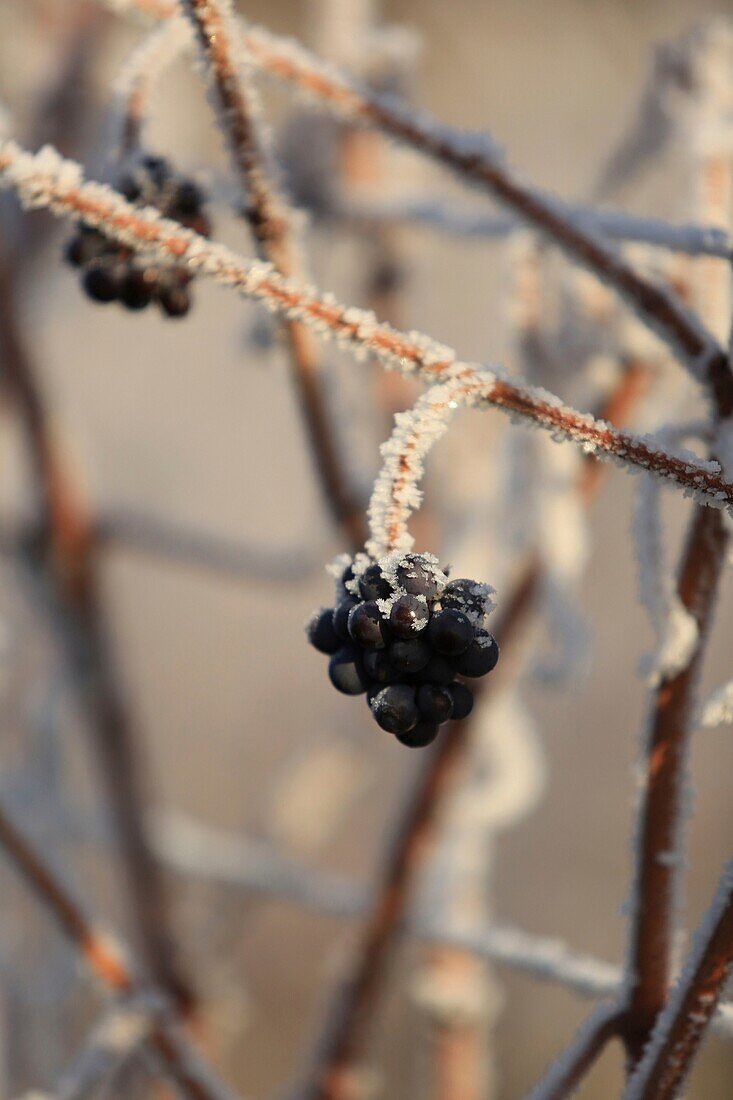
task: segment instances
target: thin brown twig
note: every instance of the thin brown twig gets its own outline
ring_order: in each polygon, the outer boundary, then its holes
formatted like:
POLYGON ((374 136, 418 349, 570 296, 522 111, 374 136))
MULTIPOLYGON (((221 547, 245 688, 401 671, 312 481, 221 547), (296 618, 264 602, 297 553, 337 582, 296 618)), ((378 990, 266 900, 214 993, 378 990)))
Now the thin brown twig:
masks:
POLYGON ((681 978, 667 1005, 660 1015, 645 1055, 628 1084, 622 1100, 672 1100, 679 1095, 733 968, 733 864, 724 871, 716 898, 696 935, 696 941, 681 978))
MULTIPOLYGON (((380 991, 383 985, 391 952, 410 900, 413 885, 434 841, 438 811, 452 785, 467 744, 470 721, 451 723, 418 773, 386 855, 372 906, 367 915, 350 976, 334 996, 300 1100, 351 1100, 353 1093, 353 1068, 363 1050, 380 991)), ((505 674, 532 614, 541 589, 542 567, 538 556, 528 562, 502 605, 501 618, 495 630, 502 649, 501 675, 505 674)), ((646 373, 640 365, 631 361, 604 408, 604 416, 626 416, 642 391, 641 376, 646 373)), ((589 483, 583 475, 578 486, 587 505, 600 484, 600 477, 589 483)), ((479 690, 490 694, 500 681, 496 676, 479 690)))
MULTIPOLYGON (((297 273, 292 217, 285 201, 275 190, 268 158, 259 127, 253 89, 235 55, 232 16, 225 0, 181 0, 181 7, 192 23, 208 77, 218 108, 232 161, 245 199, 245 215, 250 225, 261 258, 270 261, 278 272, 287 278, 297 273)), ((363 509, 349 480, 335 433, 333 417, 328 408, 314 338, 301 322, 285 318, 283 328, 288 348, 291 371, 322 492, 332 517, 354 550, 363 546, 366 536, 363 509)))
MULTIPOLYGON (((29 887, 52 916, 62 932, 71 942, 93 975, 104 988, 116 995, 128 995, 140 989, 141 985, 125 956, 124 951, 114 939, 99 930, 88 918, 81 907, 0 806, 0 846, 29 887)), ((166 1022, 153 1023, 147 1042, 165 1071, 189 1100, 232 1100, 229 1092, 213 1078, 201 1064, 185 1040, 166 1022)))

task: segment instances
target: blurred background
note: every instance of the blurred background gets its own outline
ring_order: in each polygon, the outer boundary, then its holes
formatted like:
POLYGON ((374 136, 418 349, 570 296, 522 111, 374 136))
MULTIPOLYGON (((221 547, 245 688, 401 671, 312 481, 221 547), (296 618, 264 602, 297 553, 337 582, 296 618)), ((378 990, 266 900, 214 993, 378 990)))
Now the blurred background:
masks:
MULTIPOLYGON (((22 219, 7 200, 5 249, 33 247, 11 278, 12 323, 22 338, 65 469, 104 536, 94 552, 110 660, 138 750, 152 845, 163 861, 183 969, 201 996, 207 1057, 243 1096, 281 1096, 301 1071, 358 936, 359 920, 280 896, 268 860, 302 871, 349 906, 373 885, 421 759, 378 731, 361 701, 336 696, 322 658, 304 644, 303 621, 332 597, 324 565, 343 549, 316 480, 282 345, 268 315, 209 283, 195 283, 194 306, 185 320, 93 304, 61 257, 70 230, 38 213, 22 219)), ((437 855, 422 872, 414 912, 446 922, 515 925, 611 963, 623 962, 636 768, 648 690, 640 667, 655 643, 645 610, 640 606, 632 534, 636 479, 611 466, 595 504, 585 516, 566 487, 578 469, 565 449, 544 441, 493 412, 462 412, 430 458, 416 548, 436 552, 458 576, 472 576, 496 585, 500 604, 528 547, 540 545, 548 577, 538 614, 504 687, 478 710, 461 786, 442 809, 437 855)), ((673 0, 282 1, 237 4, 248 18, 294 37, 451 124, 489 132, 532 181, 567 198, 685 221, 727 221, 727 196, 711 205, 701 184, 700 101, 683 80, 676 83, 654 52, 703 23, 705 48, 728 50, 733 5, 673 0)), ((634 428, 696 418, 702 402, 675 365, 628 322, 623 309, 526 234, 455 234, 393 216, 413 199, 465 213, 497 213, 482 197, 427 162, 370 136, 323 121, 305 101, 274 82, 261 82, 284 178, 303 207, 304 238, 313 280, 401 326, 421 330, 456 348, 461 358, 502 363, 584 408, 595 408, 630 356, 650 371, 647 394, 634 411, 634 428)), ((26 438, 14 393, 5 394, 1 446, 3 551, 0 575, 1 789, 16 819, 69 879, 92 913, 136 942, 101 770, 67 660, 44 565, 15 533, 32 525, 37 500, 26 438)), ((525 1094, 590 1009, 577 995, 484 960, 463 967, 408 935, 401 939, 370 1042, 371 1085, 384 1098, 441 1096, 436 1084, 437 1034, 467 1019, 480 1056, 480 1097, 508 1100, 525 1094)), ((110 177, 113 89, 145 26, 90 4, 79 23, 68 1, 5 2, 0 8, 0 99, 6 132, 35 147, 48 139, 74 155, 93 177, 110 177), (47 100, 71 51, 77 50, 68 133, 56 137, 58 98, 47 100)), ((86 1035, 101 1003, 70 952, 11 870, 0 861, 0 1093, 15 1097, 32 1088, 50 1090, 86 1035)), ((219 133, 198 81, 186 61, 163 73, 151 94, 143 144, 168 157, 210 194, 213 235, 245 255, 253 254, 247 226, 231 211, 237 198, 219 133)), ((418 388, 323 345, 324 379, 344 464, 365 504, 394 411, 414 402, 418 388)), ((700 729, 693 740, 683 926, 692 930, 708 903, 723 863, 731 855, 731 728, 700 729)), ((637 261, 673 281, 726 337, 727 271, 633 245, 637 261)), ((688 1095, 725 1100, 733 1073, 733 1043, 710 1037, 688 1095)), ((731 594, 728 580, 705 669, 703 696, 730 677, 731 594)), ((612 1045, 580 1092, 589 1099, 617 1096, 622 1078, 622 1052, 612 1045)), ((676 494, 662 493, 667 569, 679 552, 689 504, 676 494)), ((141 1070, 120 1073, 107 1096, 142 1095, 150 1080, 141 1070)))

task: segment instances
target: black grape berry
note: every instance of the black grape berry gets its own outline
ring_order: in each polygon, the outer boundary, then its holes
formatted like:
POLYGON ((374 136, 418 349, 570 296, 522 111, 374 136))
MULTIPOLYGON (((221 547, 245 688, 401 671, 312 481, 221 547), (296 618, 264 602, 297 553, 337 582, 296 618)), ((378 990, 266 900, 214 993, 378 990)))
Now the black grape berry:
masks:
POLYGON ((492 605, 490 598, 492 590, 489 586, 464 578, 460 578, 448 582, 441 594, 441 605, 444 609, 451 608, 465 613, 479 626, 483 626, 484 622, 492 605))
POLYGON ((173 318, 183 317, 188 313, 191 305, 190 293, 185 285, 174 286, 162 286, 158 293, 158 301, 161 309, 166 316, 173 318))
POLYGON ((408 594, 425 597, 431 599, 437 596, 439 584, 434 571, 430 568, 430 564, 419 555, 413 554, 407 554, 397 566, 396 575, 398 583, 408 594))
POLYGON ((452 717, 454 704, 452 695, 449 689, 428 684, 423 684, 417 691, 417 703, 420 714, 423 719, 430 722, 443 723, 452 717))
POLYGON ((175 202, 179 215, 185 217, 196 216, 200 214, 204 203, 204 197, 202 191, 192 180, 182 179, 178 183, 175 198, 175 202))
POLYGON ((449 608, 440 611, 431 616, 428 632, 429 641, 438 652, 446 656, 453 657, 465 652, 474 639, 474 628, 469 618, 463 612, 449 608))
POLYGON ((430 647, 426 641, 419 637, 414 639, 400 640, 393 642, 388 649, 388 657, 393 666, 398 672, 411 673, 418 672, 427 665, 431 655, 430 647))
POLYGON ((394 682, 399 678, 399 674, 390 661, 385 650, 368 650, 363 653, 363 665, 365 673, 370 683, 381 686, 394 682))
POLYGON ((439 727, 438 723, 420 722, 407 732, 394 734, 399 742, 408 747, 415 748, 421 748, 426 747, 432 743, 436 738, 439 732, 439 727))
POLYGON ((322 653, 330 655, 336 652, 340 648, 341 643, 333 627, 333 609, 327 608, 315 612, 307 624, 306 630, 310 644, 322 653))
POLYGON ((352 695, 362 694, 367 687, 359 655, 354 649, 343 648, 331 657, 329 664, 329 676, 334 687, 343 694, 352 695))
POLYGON ((363 603, 356 603, 348 615, 348 630, 351 640, 365 649, 380 649, 385 647, 387 634, 387 624, 376 602, 372 601, 367 601, 363 603))
POLYGON ((390 613, 390 626, 393 634, 396 638, 407 639, 414 637, 427 627, 430 619, 430 613, 426 599, 418 596, 408 594, 398 598, 393 602, 390 613))
POLYGON ((120 272, 113 260, 93 260, 84 273, 82 282, 85 291, 90 299, 105 304, 114 301, 118 296, 121 284, 120 272))
POLYGON ((386 731, 395 734, 405 734, 418 724, 420 715, 416 701, 415 688, 408 685, 399 683, 387 686, 377 693, 372 701, 371 708, 378 725, 386 731))
POLYGON ((432 556, 394 553, 378 561, 363 552, 351 560, 341 558, 332 569, 335 580, 335 606, 315 612, 306 626, 309 641, 318 650, 329 655, 329 676, 336 689, 345 694, 364 694, 375 722, 405 746, 419 748, 431 744, 446 721, 466 719, 473 707, 473 692, 455 676, 478 677, 493 669, 498 659, 498 647, 484 625, 492 606, 490 587, 470 580, 449 581, 432 556))
POLYGON ((456 671, 461 675, 474 678, 483 676, 492 671, 498 662, 499 650, 495 639, 483 629, 478 629, 474 640, 464 654, 457 659, 455 665, 456 671))
POLYGON ((422 683, 429 683, 439 687, 445 687, 449 685, 453 682, 455 675, 455 671, 452 664, 443 656, 434 652, 425 667, 421 669, 418 675, 418 680, 422 683))
POLYGON ((389 582, 383 574, 379 565, 375 563, 367 568, 364 573, 360 576, 359 583, 359 588, 361 595, 364 600, 370 600, 385 599, 392 595, 392 590, 389 582))
POLYGON ((452 698, 453 705, 452 718, 456 720, 466 719, 473 709, 474 699, 473 694, 467 686, 459 682, 455 682, 449 688, 452 698))
POLYGON ((143 309, 149 304, 152 299, 154 291, 154 283, 144 270, 132 268, 127 271, 122 280, 118 298, 126 308, 133 311, 143 309))
MULTIPOLYGON (((90 299, 99 303, 117 301, 129 311, 141 311, 155 302, 164 316, 179 319, 187 314, 191 306, 190 283, 193 275, 186 268, 162 265, 152 261, 143 264, 130 249, 106 236, 102 230, 79 223, 74 235, 65 245, 64 256, 67 263, 80 270, 82 288, 90 299)), ((150 206, 203 236, 209 236, 211 228, 205 209, 205 195, 195 182, 177 174, 165 158, 146 154, 130 158, 111 184, 129 201, 140 206, 150 206)))
POLYGON ((347 597, 338 604, 334 610, 332 619, 334 631, 339 639, 343 642, 347 642, 351 640, 348 625, 349 616, 352 610, 357 606, 358 602, 354 597, 347 597))

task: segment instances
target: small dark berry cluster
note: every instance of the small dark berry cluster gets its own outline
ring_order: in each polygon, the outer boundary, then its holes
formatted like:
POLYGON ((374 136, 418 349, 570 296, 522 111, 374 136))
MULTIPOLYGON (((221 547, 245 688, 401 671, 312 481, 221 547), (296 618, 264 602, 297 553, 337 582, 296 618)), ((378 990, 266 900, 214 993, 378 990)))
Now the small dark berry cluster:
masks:
POLYGON ((496 666, 500 650, 485 625, 492 604, 489 586, 465 579, 449 581, 432 556, 394 553, 378 562, 362 553, 352 561, 340 559, 336 567, 336 607, 316 611, 305 628, 310 642, 318 651, 330 655, 329 676, 336 689, 349 696, 365 693, 372 713, 378 725, 409 747, 422 747, 432 743, 445 720, 466 718, 473 708, 473 695, 469 687, 455 677, 481 678, 496 666))
MULTIPOLYGON (((189 285, 193 276, 185 268, 163 266, 139 259, 132 250, 106 237, 101 230, 80 224, 65 248, 65 259, 71 266, 81 269, 81 284, 88 297, 99 304, 118 301, 129 310, 140 311, 155 301, 165 315, 172 318, 183 317, 188 313, 191 303, 189 285)), ((210 232, 210 223, 204 211, 205 198, 200 188, 192 181, 175 173, 165 158, 149 155, 140 155, 129 162, 112 183, 129 201, 141 206, 150 206, 206 237, 210 232)))

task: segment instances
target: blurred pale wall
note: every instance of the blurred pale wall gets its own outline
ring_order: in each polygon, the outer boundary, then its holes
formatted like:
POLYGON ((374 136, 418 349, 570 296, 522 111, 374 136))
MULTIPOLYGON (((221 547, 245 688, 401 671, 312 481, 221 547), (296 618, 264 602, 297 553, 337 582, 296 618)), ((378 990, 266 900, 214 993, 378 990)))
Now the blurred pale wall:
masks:
MULTIPOLYGON (((299 587, 222 580, 134 555, 112 554, 104 579, 117 626, 119 651, 152 762, 151 783, 162 801, 191 811, 212 822, 282 835, 317 860, 368 878, 416 760, 378 735, 360 706, 333 697, 320 660, 304 650, 300 624, 327 589, 321 572, 299 587), (308 807, 301 822, 282 821, 262 793, 289 765, 312 754, 332 768, 335 827, 325 842, 307 842, 308 807)), ((94 499, 103 505, 134 503, 235 537, 337 550, 319 506, 283 362, 256 361, 246 350, 242 303, 208 286, 197 288, 197 307, 184 326, 165 326, 152 316, 130 318, 84 304, 66 271, 40 274, 26 307, 45 380, 94 499)), ((645 692, 635 670, 650 634, 637 604, 629 526, 630 480, 614 469, 592 521, 596 548, 583 594, 596 629, 594 669, 589 679, 561 695, 533 689, 532 704, 545 738, 551 781, 543 805, 531 819, 504 838, 498 861, 495 913, 532 931, 557 935, 608 960, 622 958, 625 922, 620 910, 627 891, 634 764, 645 692)), ((447 122, 490 130, 531 177, 569 197, 583 195, 603 154, 622 131, 639 93, 650 46, 708 12, 733 12, 733 4, 665 2, 406 0, 385 5, 385 18, 417 27, 425 41, 417 91, 421 101, 447 122)), ((250 903, 231 979, 251 993, 251 1023, 223 1063, 246 1094, 264 1096, 292 1076, 314 1027, 313 1005, 322 1001, 349 941, 332 922, 274 905, 250 903)), ((404 319, 482 360, 500 355, 503 258, 496 248, 418 235, 405 243, 413 265, 404 319)), ((507 996, 498 1045, 502 1100, 521 1096, 588 1009, 558 990, 501 973, 507 996)), ((730 851, 730 728, 697 737, 692 761, 696 788, 688 917, 695 922, 730 851)), ((198 91, 178 72, 175 102, 162 94, 152 133, 194 165, 219 155, 198 91)), ((391 997, 378 1047, 390 1070, 386 1100, 412 1094, 417 1054, 404 1054, 417 1030, 416 1010, 401 996, 391 997)), ((692 1100, 725 1100, 733 1067, 733 1047, 712 1041, 690 1094, 692 1100)), ((306 4, 248 3, 251 17, 299 35, 307 33, 306 4)), ((708 664, 706 685, 730 676, 731 604, 728 591, 708 664)), ((619 1059, 611 1055, 581 1094, 595 1100, 616 1095, 619 1059)), ((114 41, 97 76, 103 88, 133 36, 114 41)), ((420 953, 412 947, 403 954, 402 977, 420 953)), ((244 232, 232 228, 231 240, 248 251, 244 232)), ((192 954, 206 964, 206 945, 192 945, 192 954)), ((458 195, 437 173, 427 181, 458 195)), ((672 508, 677 535, 684 510, 672 508)))

